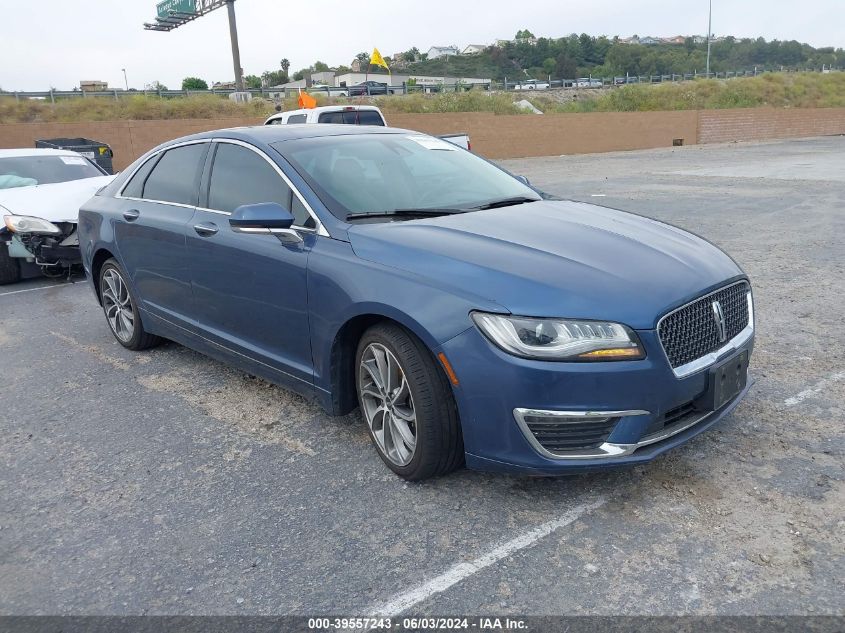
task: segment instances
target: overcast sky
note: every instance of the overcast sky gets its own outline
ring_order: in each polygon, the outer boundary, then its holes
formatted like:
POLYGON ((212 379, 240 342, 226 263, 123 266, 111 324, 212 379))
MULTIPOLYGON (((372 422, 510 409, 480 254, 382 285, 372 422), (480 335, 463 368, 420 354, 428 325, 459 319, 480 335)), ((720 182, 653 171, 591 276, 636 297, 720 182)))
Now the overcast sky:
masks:
MULTIPOLYGON (((246 74, 260 74, 267 69, 277 70, 282 57, 291 60, 291 72, 320 60, 332 65, 349 64, 356 53, 377 47, 384 56, 416 46, 423 52, 433 45, 487 44, 498 38, 511 38, 519 28, 529 28, 536 36, 559 37, 573 32, 607 36, 705 34, 707 27, 707 0, 438 0, 354 2, 334 0, 297 2, 278 0, 236 0, 242 64, 246 74)), ((0 87, 5 90, 72 89, 82 79, 105 80, 113 87, 123 87, 122 67, 127 70, 130 87, 140 88, 155 80, 178 89, 184 76, 198 76, 210 82, 232 80, 233 74, 225 7, 169 33, 146 32, 141 25, 154 17, 156 0, 0 0, 3 18, 0 22, 0 87)), ((713 30, 715 34, 799 40, 817 46, 845 47, 842 0, 714 0, 713 30)))

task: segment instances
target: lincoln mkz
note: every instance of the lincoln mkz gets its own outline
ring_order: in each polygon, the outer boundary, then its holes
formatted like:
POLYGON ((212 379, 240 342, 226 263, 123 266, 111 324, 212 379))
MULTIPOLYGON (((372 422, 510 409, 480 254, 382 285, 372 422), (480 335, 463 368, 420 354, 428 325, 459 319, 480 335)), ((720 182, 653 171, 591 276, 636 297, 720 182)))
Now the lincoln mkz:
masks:
POLYGON ((755 337, 750 280, 730 257, 703 239, 667 224, 613 209, 554 198, 482 158, 442 140, 411 131, 381 127, 291 125, 217 130, 171 141, 145 154, 83 206, 78 222, 83 262, 113 335, 125 347, 139 351, 167 338, 315 399, 331 415, 344 415, 359 407, 381 460, 398 475, 415 481, 461 467, 549 475, 646 462, 702 432, 730 413, 748 390, 747 369, 755 337))

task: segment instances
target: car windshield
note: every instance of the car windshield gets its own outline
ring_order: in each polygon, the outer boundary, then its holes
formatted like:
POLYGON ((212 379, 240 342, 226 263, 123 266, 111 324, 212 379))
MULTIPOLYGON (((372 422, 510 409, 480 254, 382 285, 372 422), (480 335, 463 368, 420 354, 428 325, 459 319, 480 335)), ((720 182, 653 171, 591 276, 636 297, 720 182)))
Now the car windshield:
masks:
POLYGON ((515 199, 540 200, 541 196, 537 192, 505 172, 475 155, 440 139, 421 134, 404 133, 400 134, 370 134, 320 137, 279 142, 273 145, 298 171, 333 214, 340 219, 363 214, 388 214, 398 209, 472 209, 498 200, 515 199))
POLYGON ((48 155, 44 156, 32 156, 6 157, 0 158, 0 189, 5 189, 63 182, 93 177, 102 176, 102 172, 83 156, 69 156, 48 155))

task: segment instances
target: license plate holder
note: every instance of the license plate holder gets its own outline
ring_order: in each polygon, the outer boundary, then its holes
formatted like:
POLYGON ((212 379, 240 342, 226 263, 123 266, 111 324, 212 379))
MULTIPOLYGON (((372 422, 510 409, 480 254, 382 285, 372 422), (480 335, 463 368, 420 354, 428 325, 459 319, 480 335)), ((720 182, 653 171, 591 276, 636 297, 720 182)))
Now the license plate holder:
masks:
POLYGON ((713 411, 718 410, 737 396, 746 387, 749 358, 748 349, 743 351, 723 361, 709 370, 707 388, 705 392, 698 400, 698 408, 713 411))

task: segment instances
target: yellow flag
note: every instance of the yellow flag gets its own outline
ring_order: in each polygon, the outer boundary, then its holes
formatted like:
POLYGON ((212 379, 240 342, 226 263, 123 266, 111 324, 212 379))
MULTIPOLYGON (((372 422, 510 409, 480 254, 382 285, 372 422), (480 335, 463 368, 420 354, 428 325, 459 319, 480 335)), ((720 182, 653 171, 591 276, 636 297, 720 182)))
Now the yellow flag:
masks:
POLYGON ((370 64, 379 66, 383 67, 388 70, 390 69, 387 64, 377 48, 374 48, 373 52, 370 59, 370 64))

